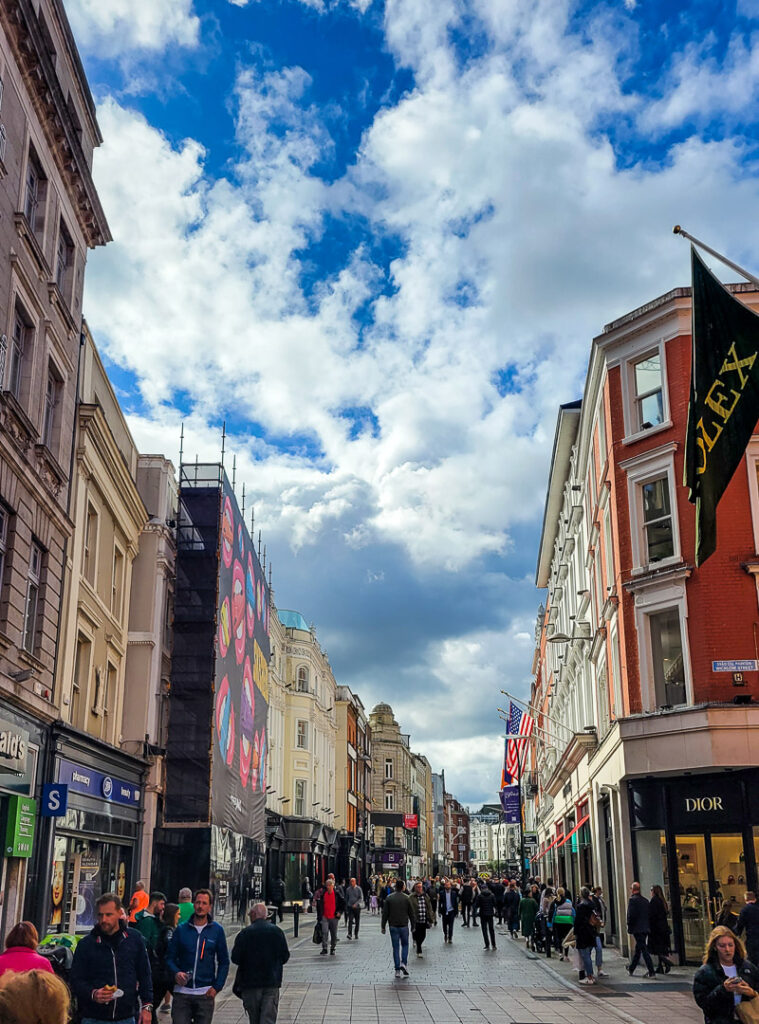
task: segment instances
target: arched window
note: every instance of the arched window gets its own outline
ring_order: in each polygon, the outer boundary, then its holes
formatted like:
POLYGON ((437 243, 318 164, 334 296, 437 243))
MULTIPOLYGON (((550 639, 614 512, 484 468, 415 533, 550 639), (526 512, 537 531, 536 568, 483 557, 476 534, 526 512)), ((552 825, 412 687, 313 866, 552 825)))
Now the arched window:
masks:
POLYGON ((309 692, 309 680, 308 667, 301 665, 297 671, 297 687, 298 691, 305 692, 309 692))

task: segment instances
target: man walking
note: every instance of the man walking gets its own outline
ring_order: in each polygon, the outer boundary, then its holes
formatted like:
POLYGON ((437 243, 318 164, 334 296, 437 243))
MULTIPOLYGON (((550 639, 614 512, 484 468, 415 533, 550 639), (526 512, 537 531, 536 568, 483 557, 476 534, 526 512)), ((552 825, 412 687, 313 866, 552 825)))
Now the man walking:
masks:
POLYGON ((163 893, 156 891, 150 894, 149 901, 147 908, 138 912, 135 917, 135 926, 145 940, 152 963, 155 956, 157 941, 161 931, 161 919, 166 903, 166 897, 163 893))
POLYGON ((229 957, 224 929, 211 918, 212 894, 208 889, 199 889, 195 894, 193 914, 187 922, 179 924, 170 941, 166 959, 167 966, 175 981, 172 1011, 172 1024, 209 1024, 213 1016, 216 995, 223 988, 229 969, 229 957))
POLYGON ((414 914, 413 938, 415 943, 417 958, 423 958, 422 948, 428 928, 435 924, 435 914, 430 897, 425 890, 422 882, 417 882, 410 897, 414 914))
POLYGON ((749 891, 744 894, 745 905, 741 910, 735 928, 735 934, 740 937, 745 930, 746 938, 746 946, 748 959, 755 965, 759 964, 759 905, 756 900, 756 895, 753 891, 749 891))
POLYGON ((479 891, 475 899, 475 908, 479 915, 485 950, 496 949, 496 944, 494 928, 494 918, 496 909, 495 896, 488 887, 483 886, 479 891))
POLYGON ((81 1024, 95 1024, 105 1020, 123 1022, 127 1024, 151 1024, 153 992, 151 971, 146 944, 134 929, 128 928, 119 896, 107 892, 96 901, 97 923, 90 933, 81 938, 76 947, 69 981, 71 989, 77 1000, 81 1024))
POLYGON ((457 890, 453 889, 450 879, 445 879, 443 887, 440 891, 439 898, 438 913, 442 919, 444 939, 444 943, 452 944, 453 927, 455 918, 458 914, 459 898, 457 890))
POLYGON ((285 897, 285 886, 284 881, 280 875, 273 882, 270 888, 270 903, 275 906, 280 924, 283 919, 283 912, 282 908, 285 897))
POLYGON ((289 960, 290 955, 285 935, 281 928, 267 920, 266 904, 258 903, 250 911, 250 925, 238 934, 231 955, 231 961, 239 966, 232 991, 241 998, 251 1024, 275 1024, 277 1018, 279 998, 284 964, 289 960))
POLYGON ((462 917, 462 927, 469 927, 470 923, 473 898, 472 889, 467 879, 463 884, 460 893, 460 902, 462 917))
POLYGON ((407 967, 409 939, 409 925, 415 925, 414 907, 410 898, 404 891, 404 883, 401 879, 397 879, 395 885, 395 891, 385 899, 382 912, 381 929, 383 935, 386 931, 386 927, 389 923, 393 954, 395 973, 396 978, 407 977, 409 973, 407 967))
POLYGON ((649 952, 647 943, 650 929, 649 908, 649 901, 641 894, 639 882, 633 882, 631 886, 631 894, 627 911, 627 931, 635 938, 635 949, 631 962, 627 967, 628 973, 632 976, 642 956, 648 970, 646 976, 652 979, 656 978, 652 959, 649 952))
POLYGON ((149 900, 149 896, 144 881, 141 880, 136 883, 134 892, 131 897, 128 909, 128 919, 129 923, 134 924, 137 913, 143 910, 148 906, 149 900))
POLYGON ((346 912, 348 933, 346 938, 350 940, 353 938, 358 939, 361 910, 364 899, 364 894, 361 888, 357 884, 355 878, 351 878, 350 883, 345 892, 346 912))
POLYGON ((330 947, 329 951, 331 955, 335 955, 335 951, 337 940, 337 932, 339 920, 345 906, 345 900, 335 886, 334 876, 329 875, 323 888, 319 889, 316 895, 317 921, 321 922, 322 930, 322 946, 321 955, 327 955, 328 939, 330 947))

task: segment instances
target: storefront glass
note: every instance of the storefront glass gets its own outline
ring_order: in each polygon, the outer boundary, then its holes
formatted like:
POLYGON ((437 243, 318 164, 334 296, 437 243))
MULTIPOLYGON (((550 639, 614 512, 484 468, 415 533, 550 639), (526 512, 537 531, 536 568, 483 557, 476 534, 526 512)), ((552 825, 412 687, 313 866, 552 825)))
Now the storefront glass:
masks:
POLYGON ((682 911, 684 950, 686 959, 690 961, 698 961, 701 957, 711 930, 713 917, 711 912, 705 837, 701 835, 677 835, 676 840, 676 851, 678 870, 679 897, 682 911))
POLYGON ((54 842, 54 855, 51 877, 47 932, 69 931, 84 932, 92 928, 96 922, 95 900, 104 892, 115 892, 122 899, 127 898, 126 885, 131 871, 132 847, 115 843, 56 835, 54 842))

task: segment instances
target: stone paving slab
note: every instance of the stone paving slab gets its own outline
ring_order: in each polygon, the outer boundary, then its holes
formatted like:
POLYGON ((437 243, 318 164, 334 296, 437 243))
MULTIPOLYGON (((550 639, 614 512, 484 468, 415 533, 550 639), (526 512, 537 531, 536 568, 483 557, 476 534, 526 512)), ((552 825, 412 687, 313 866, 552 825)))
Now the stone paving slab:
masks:
MULTIPOLYGON (((300 939, 289 938, 291 953, 280 998, 279 1024, 547 1024, 609 1024, 620 1020, 639 1024, 702 1024, 703 1018, 690 996, 691 971, 679 969, 670 975, 657 993, 656 983, 628 977, 624 969, 625 962, 615 951, 607 950, 605 967, 611 976, 604 997, 598 988, 586 988, 576 984, 577 974, 569 964, 536 956, 505 934, 497 936, 498 951, 484 952, 480 929, 456 927, 453 944, 443 944, 441 928, 430 929, 421 960, 409 954, 409 979, 395 980, 390 939, 380 934, 379 919, 363 914, 359 941, 348 941, 346 931, 341 927, 335 956, 320 956, 320 948, 312 943, 313 915, 303 919, 300 939)), ((232 976, 218 1000, 213 1024, 248 1024, 240 1001, 230 993, 232 976)))

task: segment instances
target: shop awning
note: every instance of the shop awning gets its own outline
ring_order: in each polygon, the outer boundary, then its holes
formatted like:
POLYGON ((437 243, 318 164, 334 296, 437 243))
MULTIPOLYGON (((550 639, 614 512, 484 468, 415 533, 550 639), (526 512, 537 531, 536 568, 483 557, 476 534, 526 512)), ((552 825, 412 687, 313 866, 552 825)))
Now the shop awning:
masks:
POLYGON ((572 830, 563 837, 557 848, 561 846, 577 832, 580 827, 586 823, 589 819, 589 814, 584 815, 572 829, 572 830))
POLYGON ((533 862, 542 858, 546 854, 555 846, 558 841, 560 837, 558 835, 542 852, 532 859, 532 863, 533 862))

